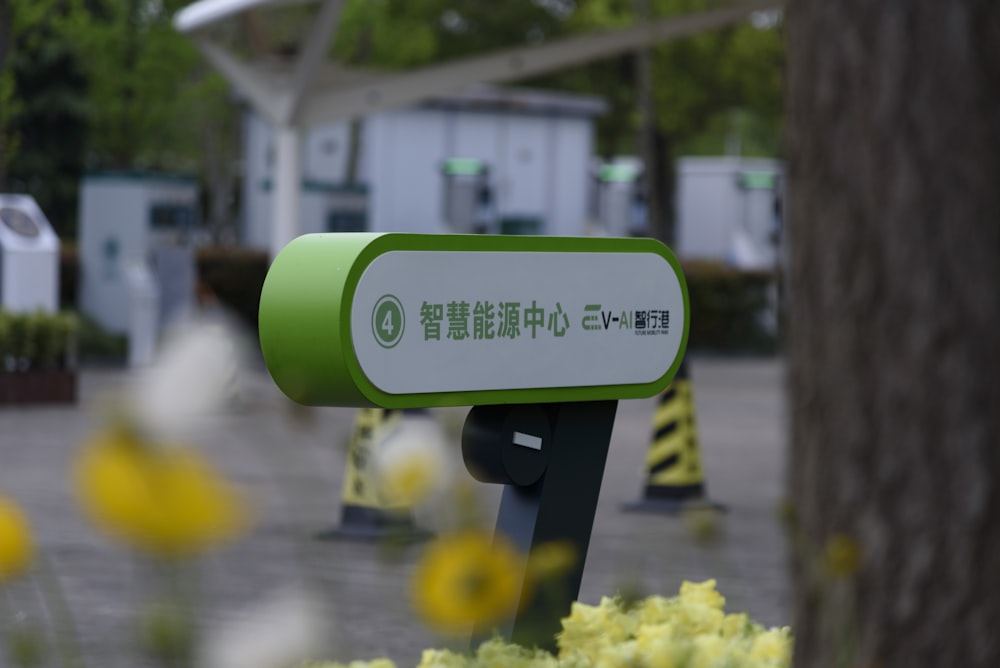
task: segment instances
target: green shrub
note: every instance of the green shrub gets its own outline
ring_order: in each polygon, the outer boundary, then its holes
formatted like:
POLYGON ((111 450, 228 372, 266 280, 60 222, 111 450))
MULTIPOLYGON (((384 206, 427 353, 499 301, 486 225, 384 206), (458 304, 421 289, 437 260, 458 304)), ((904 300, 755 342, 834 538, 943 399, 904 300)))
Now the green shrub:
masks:
POLYGON ((771 353, 777 350, 779 343, 778 335, 764 323, 768 313, 772 307, 770 294, 775 283, 775 273, 770 271, 749 271, 730 268, 720 263, 688 262, 683 264, 689 292, 691 316, 688 348, 697 351, 736 353, 771 353))
POLYGON ((110 334, 93 321, 82 315, 78 315, 79 329, 77 346, 80 360, 85 363, 104 363, 119 364, 125 361, 127 354, 127 337, 123 335, 110 334))
POLYGON ((75 314, 66 312, 50 313, 39 311, 32 313, 13 313, 0 310, 0 371, 17 371, 65 368, 72 364, 72 350, 78 330, 78 322, 75 314))

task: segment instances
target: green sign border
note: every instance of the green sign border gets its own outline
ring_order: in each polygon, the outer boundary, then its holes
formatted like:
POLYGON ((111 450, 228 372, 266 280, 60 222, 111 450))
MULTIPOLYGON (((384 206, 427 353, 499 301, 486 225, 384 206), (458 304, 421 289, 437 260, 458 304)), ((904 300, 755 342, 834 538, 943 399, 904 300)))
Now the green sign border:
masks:
POLYGON ((322 406, 405 408, 584 401, 649 397, 663 390, 675 376, 686 350, 689 332, 690 306, 686 282, 678 260, 667 247, 654 239, 578 237, 455 235, 425 235, 394 233, 328 233, 304 235, 290 242, 274 261, 263 286, 259 314, 259 329, 262 352, 272 377, 287 396, 302 404, 322 406), (350 315, 353 297, 365 269, 379 256, 390 251, 517 252, 622 253, 654 253, 666 259, 680 282, 684 305, 683 333, 677 356, 666 373, 654 382, 637 384, 399 394, 389 394, 375 387, 363 373, 352 343, 350 315))

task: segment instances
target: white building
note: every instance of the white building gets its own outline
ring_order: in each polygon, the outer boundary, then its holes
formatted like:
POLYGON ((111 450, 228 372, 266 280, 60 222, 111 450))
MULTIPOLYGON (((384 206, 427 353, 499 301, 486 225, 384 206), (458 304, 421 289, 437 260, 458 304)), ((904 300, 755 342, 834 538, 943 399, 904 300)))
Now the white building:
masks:
POLYGON ((676 222, 677 233, 675 251, 683 258, 720 261, 744 269, 773 269, 777 259, 780 221, 775 202, 781 199, 784 168, 780 160, 759 158, 719 157, 683 157, 677 161, 676 222))
MULTIPOLYGON (((520 230, 555 235, 585 234, 594 118, 605 110, 605 103, 597 98, 569 94, 481 86, 453 96, 436 98, 416 107, 383 112, 366 118, 362 125, 357 180, 362 188, 344 188, 349 149, 349 125, 341 123, 315 127, 304 137, 300 233, 353 229, 383 232, 472 232, 463 220, 448 220, 447 211, 483 205, 485 199, 496 223, 488 231, 501 231, 500 220, 520 221, 520 230), (444 166, 450 159, 470 159, 488 168, 486 174, 469 181, 468 175, 446 176, 444 166), (469 187, 447 188, 448 179, 467 180, 469 187), (490 195, 480 197, 482 183, 488 183, 490 195)), ((245 173, 243 207, 243 242, 253 247, 267 248, 272 206, 273 133, 270 125, 257 114, 248 113, 245 128, 245 173)))

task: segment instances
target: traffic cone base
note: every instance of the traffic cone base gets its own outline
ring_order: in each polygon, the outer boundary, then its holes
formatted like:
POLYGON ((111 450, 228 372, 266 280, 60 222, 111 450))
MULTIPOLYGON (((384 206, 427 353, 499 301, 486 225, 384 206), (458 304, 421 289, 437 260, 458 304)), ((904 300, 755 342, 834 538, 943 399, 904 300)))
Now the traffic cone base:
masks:
POLYGON ((342 510, 341 525, 317 535, 319 540, 387 541, 397 543, 409 543, 422 542, 433 538, 433 532, 419 527, 408 513, 395 513, 381 509, 359 506, 344 506, 342 510))
POLYGON ((389 541, 403 544, 424 541, 433 537, 433 533, 417 525, 408 509, 387 507, 380 498, 375 479, 374 462, 376 449, 388 430, 396 426, 403 417, 402 411, 368 408, 359 410, 350 441, 342 491, 341 525, 316 535, 321 540, 389 541))
POLYGON ((684 512, 699 510, 711 510, 723 512, 727 509, 724 505, 706 499, 704 484, 693 485, 670 488, 651 486, 645 488, 643 498, 637 501, 624 504, 623 509, 630 512, 640 512, 664 514, 678 514, 684 512))
POLYGON ((637 512, 678 513, 690 510, 724 510, 724 507, 707 499, 699 450, 692 389, 687 375, 686 362, 682 363, 674 382, 661 394, 652 420, 653 434, 646 458, 647 477, 641 500, 623 505, 623 510, 637 512))

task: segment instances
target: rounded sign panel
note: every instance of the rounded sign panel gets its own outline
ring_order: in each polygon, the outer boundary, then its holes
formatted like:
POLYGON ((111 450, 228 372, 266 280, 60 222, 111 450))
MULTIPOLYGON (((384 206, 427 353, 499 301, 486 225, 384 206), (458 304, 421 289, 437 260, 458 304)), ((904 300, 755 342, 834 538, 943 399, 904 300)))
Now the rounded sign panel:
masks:
POLYGON ((669 384, 684 352, 688 330, 688 300, 685 282, 676 259, 664 245, 649 239, 633 239, 379 234, 322 234, 301 236, 286 247, 271 266, 261 297, 260 318, 261 345, 269 370, 279 386, 294 400, 314 405, 406 407, 575 401, 652 396, 669 384))

